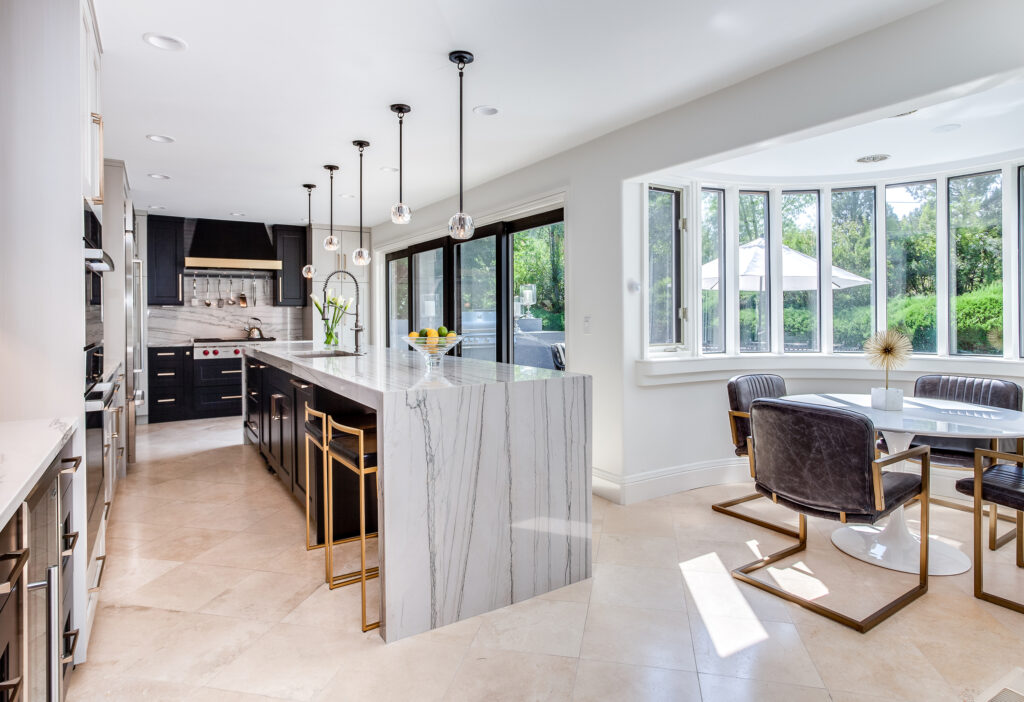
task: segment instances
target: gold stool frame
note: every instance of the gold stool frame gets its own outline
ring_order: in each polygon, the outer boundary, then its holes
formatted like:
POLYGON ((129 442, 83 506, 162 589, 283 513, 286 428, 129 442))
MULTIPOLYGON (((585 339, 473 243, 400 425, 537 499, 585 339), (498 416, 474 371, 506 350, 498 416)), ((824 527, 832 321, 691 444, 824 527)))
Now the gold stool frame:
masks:
POLYGON ((362 631, 366 632, 380 627, 381 621, 368 622, 366 608, 366 580, 380 577, 379 566, 367 569, 366 564, 366 539, 377 537, 379 532, 366 534, 366 514, 365 481, 366 476, 377 473, 377 466, 366 467, 364 446, 365 432, 362 428, 346 426, 327 416, 328 433, 326 438, 327 450, 327 460, 325 464, 325 509, 327 533, 333 536, 334 526, 333 491, 333 463, 336 461, 356 474, 359 482, 359 511, 360 533, 359 537, 352 537, 343 541, 352 541, 356 539, 360 540, 360 569, 346 574, 335 576, 333 572, 333 549, 326 549, 326 571, 329 588, 333 590, 357 582, 361 583, 362 619, 362 631), (335 431, 357 437, 357 464, 353 464, 330 449, 335 431))

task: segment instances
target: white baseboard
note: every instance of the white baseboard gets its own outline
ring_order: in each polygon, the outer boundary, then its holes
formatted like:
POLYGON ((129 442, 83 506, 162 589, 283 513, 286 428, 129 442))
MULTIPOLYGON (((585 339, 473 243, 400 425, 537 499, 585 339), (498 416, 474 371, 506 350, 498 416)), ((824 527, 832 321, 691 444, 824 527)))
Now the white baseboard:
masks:
POLYGON ((617 504, 630 504, 679 492, 713 485, 750 481, 749 464, 747 458, 738 457, 704 461, 658 469, 628 476, 619 476, 597 468, 593 469, 593 493, 617 504))
MULTIPOLYGON (((745 457, 719 459, 663 468, 627 476, 619 476, 594 467, 592 493, 617 504, 627 505, 688 490, 728 483, 750 482, 749 463, 745 457)), ((931 494, 936 497, 961 501, 966 506, 970 506, 969 499, 955 490, 955 481, 968 475, 966 471, 932 468, 931 494)), ((920 470, 911 465, 910 471, 920 470)))

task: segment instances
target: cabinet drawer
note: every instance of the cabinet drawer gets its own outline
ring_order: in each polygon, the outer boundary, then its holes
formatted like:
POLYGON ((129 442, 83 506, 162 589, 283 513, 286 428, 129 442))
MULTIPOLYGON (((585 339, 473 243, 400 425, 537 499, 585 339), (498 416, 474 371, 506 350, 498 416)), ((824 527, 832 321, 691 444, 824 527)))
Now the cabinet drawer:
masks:
POLYGON ((154 367, 150 369, 150 387, 172 387, 181 385, 185 382, 183 370, 181 368, 167 367, 154 367))
POLYGON ((232 359, 206 360, 195 363, 193 367, 194 386, 233 384, 241 384, 242 366, 241 359, 236 358, 232 359))
POLYGON ((241 415, 243 407, 241 383, 231 385, 225 385, 196 388, 194 395, 196 413, 203 416, 224 416, 241 415))
POLYGON ((150 389, 149 409, 149 422, 174 421, 182 417, 187 409, 183 406, 184 396, 183 388, 179 387, 168 388, 154 387, 150 389))
POLYGON ((186 347, 151 347, 147 350, 151 368, 160 365, 181 365, 185 357, 185 352, 191 350, 186 347))

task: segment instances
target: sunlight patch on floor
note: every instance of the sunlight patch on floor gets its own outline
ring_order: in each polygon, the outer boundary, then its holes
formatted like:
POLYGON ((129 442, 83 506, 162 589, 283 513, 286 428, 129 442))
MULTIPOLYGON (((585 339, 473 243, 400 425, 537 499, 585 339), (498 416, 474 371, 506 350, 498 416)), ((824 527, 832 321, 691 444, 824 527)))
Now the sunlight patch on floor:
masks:
POLYGON ((767 633, 717 553, 710 552, 679 564, 687 587, 702 619, 719 657, 728 657, 768 639, 767 633), (729 611, 729 616, 715 616, 712 612, 729 611))
POLYGON ((791 565, 782 568, 771 566, 767 568, 769 574, 781 588, 792 594, 805 599, 812 600, 827 596, 829 591, 828 587, 816 577, 813 570, 803 561, 799 561, 791 565))

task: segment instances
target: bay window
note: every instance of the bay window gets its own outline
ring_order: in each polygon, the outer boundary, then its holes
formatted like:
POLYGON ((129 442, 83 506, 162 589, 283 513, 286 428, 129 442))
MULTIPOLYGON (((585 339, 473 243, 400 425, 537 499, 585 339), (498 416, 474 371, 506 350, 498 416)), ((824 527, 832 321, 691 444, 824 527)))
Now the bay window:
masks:
POLYGON ((648 190, 648 273, 647 279, 649 344, 654 345, 665 345, 681 343, 681 323, 679 311, 682 306, 680 279, 681 234, 679 224, 680 218, 681 195, 679 191, 653 187, 648 190))
POLYGON ((875 330, 874 296, 875 188, 869 187, 831 190, 832 274, 832 289, 833 351, 838 352, 861 352, 864 343, 875 330))
POLYGON ((887 327, 898 329, 909 336, 915 353, 937 353, 937 325, 936 268, 937 262, 936 181, 889 185, 886 189, 886 235, 887 327))
POLYGON ((740 191, 739 196, 739 210, 738 233, 739 253, 738 257, 740 282, 738 294, 739 306, 739 352, 770 352, 769 276, 768 192, 740 191))
POLYGON ((784 191, 781 199, 782 221, 782 260, 784 351, 789 352, 815 352, 819 350, 819 284, 818 257, 820 233, 819 196, 818 191, 784 191))
POLYGON ((704 188, 701 193, 701 269, 702 349, 704 353, 723 353, 725 349, 724 281, 725 277, 725 220, 724 216, 725 202, 725 191, 720 189, 704 188))
POLYGON ((1003 349, 1002 222, 1002 191, 1001 172, 954 177, 948 180, 948 205, 950 248, 949 291, 950 354, 1002 355, 1003 349))

